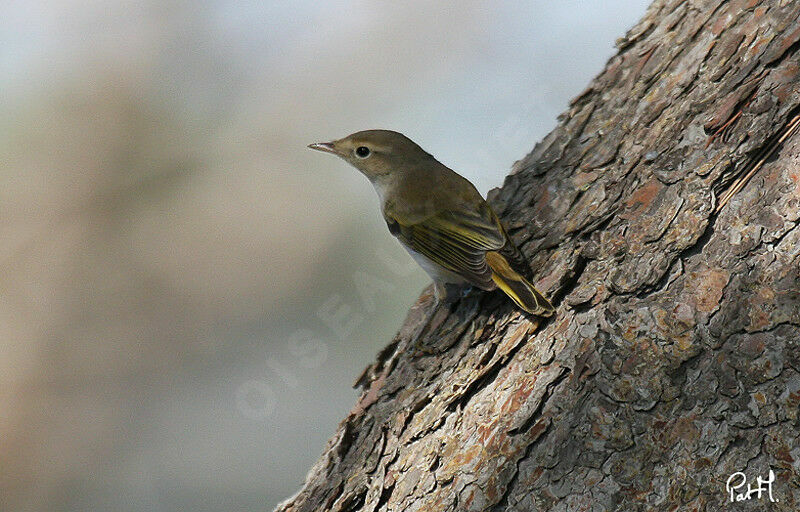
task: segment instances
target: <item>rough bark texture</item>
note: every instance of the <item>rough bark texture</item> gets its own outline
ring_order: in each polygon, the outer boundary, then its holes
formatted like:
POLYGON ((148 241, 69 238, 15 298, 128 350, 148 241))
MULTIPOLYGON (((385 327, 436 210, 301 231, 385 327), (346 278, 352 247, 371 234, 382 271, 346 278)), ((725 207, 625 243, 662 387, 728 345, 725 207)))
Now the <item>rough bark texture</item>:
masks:
POLYGON ((463 298, 442 322, 423 337, 438 353, 418 353, 412 346, 426 312, 419 302, 403 328, 362 379, 365 394, 334 436, 300 492, 277 509, 284 511, 762 510, 800 511, 800 136, 793 133, 800 108, 800 1, 691 1, 659 0, 618 45, 619 52, 561 118, 560 123, 489 197, 536 268, 537 284, 559 303, 556 317, 543 322, 522 315, 500 294, 485 294, 463 298), (775 471, 774 498, 730 504, 724 485, 731 474, 741 470, 751 481, 775 471))

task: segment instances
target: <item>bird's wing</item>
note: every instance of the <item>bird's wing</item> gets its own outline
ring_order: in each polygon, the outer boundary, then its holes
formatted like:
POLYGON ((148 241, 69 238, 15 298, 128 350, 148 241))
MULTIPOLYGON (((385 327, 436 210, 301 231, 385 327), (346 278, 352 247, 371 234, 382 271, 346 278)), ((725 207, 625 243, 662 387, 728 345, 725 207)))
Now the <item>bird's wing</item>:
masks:
POLYGON ((485 203, 474 210, 466 213, 443 210, 413 224, 406 224, 386 213, 387 223, 391 232, 406 245, 440 266, 457 274, 473 284, 485 288, 492 287, 492 272, 486 260, 486 252, 503 248, 507 241, 505 233, 489 206, 485 203))

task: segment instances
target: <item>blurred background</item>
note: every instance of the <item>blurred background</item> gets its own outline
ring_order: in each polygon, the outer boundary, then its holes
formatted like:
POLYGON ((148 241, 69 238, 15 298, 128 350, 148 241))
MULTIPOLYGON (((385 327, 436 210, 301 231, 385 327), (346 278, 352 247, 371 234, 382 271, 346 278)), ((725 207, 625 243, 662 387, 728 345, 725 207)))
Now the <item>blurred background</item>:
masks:
POLYGON ((339 159, 307 150, 306 144, 372 127, 401 130, 445 163, 472 180, 483 194, 500 184, 512 165, 555 125, 555 118, 613 55, 613 44, 645 11, 647 0, 584 0, 517 2, 257 1, 5 0, 0 21, 0 146, 2 181, 0 189, 0 511, 201 511, 267 510, 298 489, 332 432, 356 401, 352 381, 396 332, 408 308, 429 281, 385 230, 372 187, 339 159))

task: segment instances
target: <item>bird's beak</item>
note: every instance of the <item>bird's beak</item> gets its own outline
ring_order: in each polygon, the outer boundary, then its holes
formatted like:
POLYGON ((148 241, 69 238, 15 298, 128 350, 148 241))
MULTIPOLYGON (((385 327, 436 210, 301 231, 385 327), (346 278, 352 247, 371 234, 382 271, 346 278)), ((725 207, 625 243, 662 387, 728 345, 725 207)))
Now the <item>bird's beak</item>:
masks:
POLYGON ((323 142, 319 143, 313 143, 308 145, 308 148, 319 151, 326 152, 334 154, 338 154, 337 153, 332 142, 323 142))

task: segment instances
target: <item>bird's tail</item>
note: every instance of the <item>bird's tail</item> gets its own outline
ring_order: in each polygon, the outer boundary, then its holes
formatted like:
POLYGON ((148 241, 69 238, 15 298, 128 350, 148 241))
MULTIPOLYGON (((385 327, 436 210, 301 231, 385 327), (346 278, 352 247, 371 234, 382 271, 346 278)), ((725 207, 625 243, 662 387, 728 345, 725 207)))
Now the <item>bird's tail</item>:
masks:
POLYGON ((552 315, 555 310, 551 303, 524 277, 512 268, 504 256, 494 251, 488 251, 486 255, 486 260, 492 270, 492 281, 522 309, 532 314, 547 317, 552 315))

